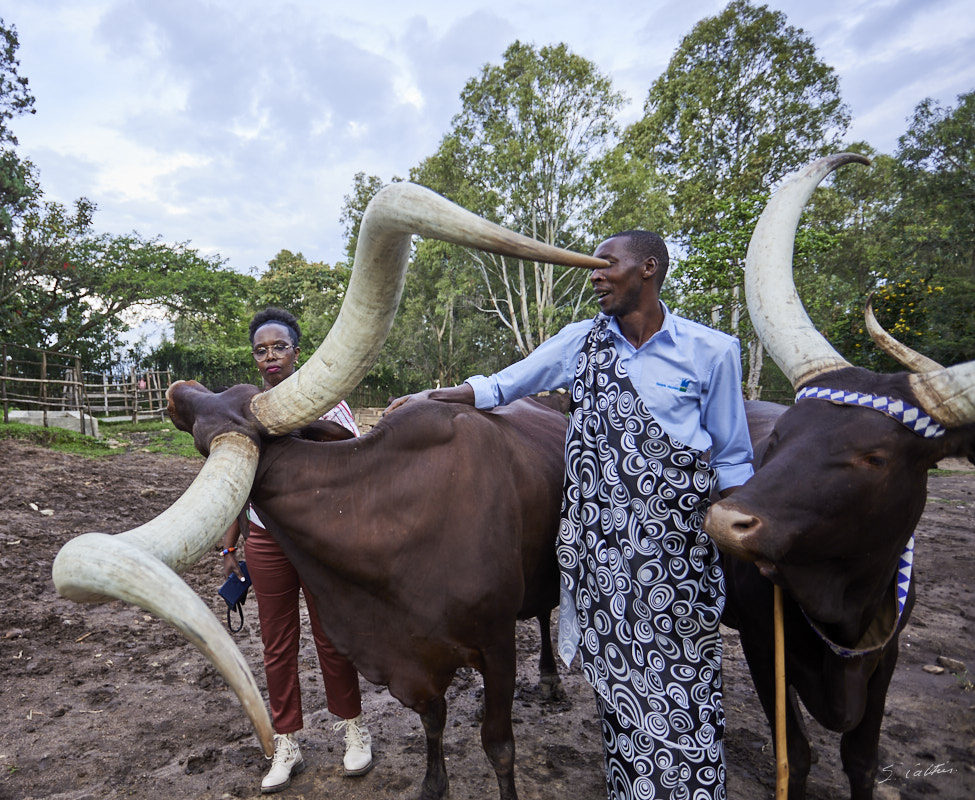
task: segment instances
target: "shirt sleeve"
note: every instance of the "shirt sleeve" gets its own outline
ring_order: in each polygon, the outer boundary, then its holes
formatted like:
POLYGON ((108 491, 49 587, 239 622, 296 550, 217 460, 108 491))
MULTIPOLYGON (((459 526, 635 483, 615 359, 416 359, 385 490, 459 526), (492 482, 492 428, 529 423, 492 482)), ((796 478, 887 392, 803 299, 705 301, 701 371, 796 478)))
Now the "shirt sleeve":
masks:
POLYGON ((525 358, 490 376, 479 375, 468 378, 465 382, 472 386, 475 396, 475 406, 481 410, 510 403, 520 398, 543 391, 566 388, 570 385, 574 368, 574 359, 592 326, 591 322, 571 324, 543 343, 525 358))
POLYGON ((712 439, 712 454, 711 463, 717 474, 718 489, 723 490, 743 484, 754 473, 751 463, 753 455, 747 425, 742 388, 742 378, 739 343, 735 340, 717 359, 708 380, 702 399, 702 425, 712 439))

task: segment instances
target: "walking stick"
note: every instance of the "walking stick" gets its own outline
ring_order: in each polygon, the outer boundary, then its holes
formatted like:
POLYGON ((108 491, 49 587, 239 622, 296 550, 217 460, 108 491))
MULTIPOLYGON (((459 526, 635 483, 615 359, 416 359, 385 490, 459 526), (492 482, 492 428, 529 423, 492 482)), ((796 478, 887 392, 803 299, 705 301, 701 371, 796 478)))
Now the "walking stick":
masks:
POLYGON ((788 762, 786 728, 786 711, 785 707, 786 697, 784 639, 783 608, 782 588, 778 585, 774 585, 774 653, 775 675, 775 731, 776 773, 776 800, 787 800, 789 771, 788 762))

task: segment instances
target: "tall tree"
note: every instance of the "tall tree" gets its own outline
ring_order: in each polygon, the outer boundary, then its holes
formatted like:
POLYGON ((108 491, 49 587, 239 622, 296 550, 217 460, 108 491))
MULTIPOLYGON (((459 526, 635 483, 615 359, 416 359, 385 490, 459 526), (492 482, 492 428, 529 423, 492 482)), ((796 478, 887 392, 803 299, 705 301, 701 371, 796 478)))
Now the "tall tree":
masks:
POLYGON ((752 200, 769 192, 774 183, 799 166, 834 149, 849 123, 848 111, 842 103, 834 70, 817 58, 813 41, 801 30, 788 25, 783 13, 742 0, 733 0, 719 15, 701 20, 681 42, 664 73, 652 85, 645 104, 645 117, 627 130, 621 150, 633 161, 645 160, 667 183, 675 239, 691 256, 693 264, 701 265, 697 255, 719 253, 724 270, 714 284, 685 281, 684 292, 672 300, 677 310, 699 311, 699 306, 707 304, 711 323, 743 339, 749 395, 758 395, 761 346, 749 327, 742 328, 743 270, 746 244, 735 232, 753 215, 752 200))
POLYGON ((906 133, 900 137, 897 157, 898 202, 893 211, 888 236, 891 250, 878 294, 877 309, 878 319, 905 343, 948 365, 975 358, 975 311, 970 299, 975 295, 975 91, 960 95, 956 107, 945 107, 930 98, 919 103, 906 133))
MULTIPOLYGON (((541 49, 517 41, 505 51, 502 65, 486 65, 461 93, 462 107, 436 153, 412 172, 412 179, 435 189, 478 214, 531 237, 559 246, 587 250, 593 246, 588 230, 609 205, 611 196, 598 181, 596 165, 616 141, 618 131, 614 118, 624 99, 592 63, 570 52, 565 44, 541 49)), ((477 277, 477 289, 459 280, 455 288, 463 301, 500 322, 508 331, 517 351, 526 355, 577 314, 588 299, 586 272, 470 252, 450 258, 463 258, 477 277)))
POLYGON ((0 18, 0 145, 11 144, 15 145, 19 142, 7 124, 13 117, 28 113, 35 113, 33 106, 35 99, 30 92, 27 78, 18 74, 19 61, 16 56, 19 42, 15 26, 7 26, 2 18, 0 18))
POLYGON ((701 20, 681 42, 663 74, 652 85, 645 104, 645 117, 627 132, 627 149, 636 158, 647 158, 668 181, 675 220, 686 236, 713 228, 717 202, 727 197, 747 197, 767 190, 783 176, 816 157, 833 151, 849 125, 849 113, 841 100, 836 72, 818 58, 813 41, 800 29, 787 25, 785 14, 742 0, 732 0, 719 15, 701 20))
POLYGON ((19 44, 15 26, 5 26, 4 20, 0 17, 0 257, 6 258, 10 255, 6 251, 14 237, 14 230, 19 221, 39 201, 39 191, 33 165, 28 161, 20 159, 12 147, 19 143, 8 123, 16 116, 34 113, 34 98, 29 91, 27 78, 18 74, 19 60, 15 57, 19 44))
POLYGON ((897 156, 902 168, 901 179, 902 201, 897 215, 906 257, 922 263, 939 274, 954 274, 975 278, 975 91, 959 96, 957 108, 943 107, 931 99, 926 99, 917 106, 908 130, 899 140, 897 156))

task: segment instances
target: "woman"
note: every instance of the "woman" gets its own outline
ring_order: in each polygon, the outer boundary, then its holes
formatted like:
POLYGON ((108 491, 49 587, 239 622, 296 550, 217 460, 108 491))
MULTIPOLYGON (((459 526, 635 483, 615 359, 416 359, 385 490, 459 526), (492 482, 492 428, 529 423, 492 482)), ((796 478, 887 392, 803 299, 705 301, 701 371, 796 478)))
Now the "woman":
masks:
MULTIPOLYGON (((262 782, 262 793, 278 792, 290 786, 292 776, 304 770, 304 762, 294 733, 303 727, 298 668, 300 626, 299 609, 299 588, 304 593, 325 686, 328 709, 340 718, 334 726, 337 731, 344 728, 346 748, 344 762, 346 775, 363 775, 372 768, 371 737, 361 719, 361 701, 357 672, 351 663, 336 651, 322 630, 314 601, 292 564, 249 506, 248 510, 249 532, 246 538, 246 560, 257 600, 275 744, 272 766, 262 782)), ((300 329, 296 318, 284 309, 269 308, 255 315, 249 326, 252 351, 267 391, 294 373, 299 352, 300 329)), ((226 532, 222 551, 225 577, 233 573, 240 577, 237 544, 240 529, 235 522, 226 532)), ((342 402, 322 417, 343 425, 358 437, 359 432, 347 404, 342 402)))

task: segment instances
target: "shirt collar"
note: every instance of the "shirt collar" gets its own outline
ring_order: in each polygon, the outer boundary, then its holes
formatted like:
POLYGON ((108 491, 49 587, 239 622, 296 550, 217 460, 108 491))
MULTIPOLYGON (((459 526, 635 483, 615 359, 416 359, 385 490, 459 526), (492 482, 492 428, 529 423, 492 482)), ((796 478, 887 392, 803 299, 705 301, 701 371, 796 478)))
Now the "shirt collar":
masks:
MULTIPOLYGON (((667 339, 672 342, 676 341, 677 333, 674 321, 674 316, 669 310, 664 302, 660 300, 660 305, 664 313, 664 318, 660 330, 652 336, 643 346, 644 348, 656 340, 661 339, 667 339)), ((631 344, 626 339, 621 332, 616 315, 609 318, 607 330, 620 342, 624 342, 628 348, 633 349, 631 344)))

